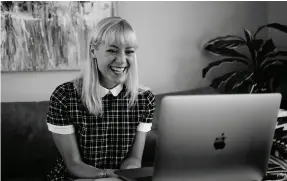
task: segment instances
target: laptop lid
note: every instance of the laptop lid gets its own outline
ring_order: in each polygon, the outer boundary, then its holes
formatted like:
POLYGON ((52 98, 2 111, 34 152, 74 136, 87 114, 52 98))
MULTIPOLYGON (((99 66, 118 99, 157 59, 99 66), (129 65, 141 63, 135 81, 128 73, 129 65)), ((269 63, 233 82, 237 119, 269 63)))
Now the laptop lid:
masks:
POLYGON ((210 95, 178 96, 168 96, 163 98, 160 113, 160 119, 158 123, 158 139, 154 172, 153 181, 183 180, 199 180, 203 181, 208 180, 261 180, 266 172, 269 157, 281 98, 281 94, 262 94, 210 95))
POLYGON ((153 170, 155 168, 151 167, 142 167, 144 168, 130 169, 118 170, 114 173, 116 174, 122 179, 125 181, 150 181, 152 180, 153 170))

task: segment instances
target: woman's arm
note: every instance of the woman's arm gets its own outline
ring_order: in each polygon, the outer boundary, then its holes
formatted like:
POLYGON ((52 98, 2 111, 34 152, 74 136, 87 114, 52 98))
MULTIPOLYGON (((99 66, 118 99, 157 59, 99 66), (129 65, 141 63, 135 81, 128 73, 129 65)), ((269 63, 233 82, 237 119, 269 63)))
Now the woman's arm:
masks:
POLYGON ((134 143, 132 147, 132 148, 131 152, 130 157, 134 157, 140 159, 138 160, 142 160, 143 151, 145 146, 146 136, 147 132, 137 131, 134 143))
POLYGON ((138 128, 137 126, 137 131, 134 142, 132 146, 132 148, 129 154, 127 159, 125 159, 121 165, 120 169, 139 168, 140 168, 144 149, 147 132, 151 130, 153 117, 155 110, 155 97, 149 90, 144 92, 145 99, 145 103, 144 114, 142 115, 142 119, 139 123, 138 128))
POLYGON ((137 131, 135 138, 134 145, 133 143, 131 151, 126 159, 122 163, 120 168, 123 169, 140 168, 141 166, 141 164, 143 152, 145 145, 146 136, 147 132, 137 131))
MULTIPOLYGON (((63 158, 69 172, 74 176, 78 178, 91 178, 95 179, 96 178, 100 178, 103 173, 104 170, 98 169, 95 167, 82 162, 76 140, 75 133, 69 134, 62 134, 52 133, 54 141, 62 157, 63 158)), ((109 170, 107 174, 108 177, 116 177, 115 173, 114 175, 114 170, 109 170)))
POLYGON ((125 181, 123 180, 122 179, 113 177, 114 178, 109 178, 95 179, 77 179, 73 181, 125 181))

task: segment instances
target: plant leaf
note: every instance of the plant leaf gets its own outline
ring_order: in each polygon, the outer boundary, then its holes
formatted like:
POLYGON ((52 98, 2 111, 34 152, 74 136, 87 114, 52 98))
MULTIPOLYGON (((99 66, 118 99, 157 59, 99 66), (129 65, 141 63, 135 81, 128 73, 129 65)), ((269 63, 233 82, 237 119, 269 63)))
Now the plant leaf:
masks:
POLYGON ((223 56, 227 56, 237 58, 242 58, 247 60, 248 58, 248 57, 232 49, 224 48, 214 48, 210 46, 206 46, 208 47, 205 47, 205 51, 206 50, 218 56, 219 55, 223 56))
POLYGON ((239 71, 234 71, 227 73, 212 80, 212 83, 209 85, 215 89, 218 89, 223 82, 225 81, 234 74, 238 72, 239 71))
POLYGON ((223 88, 225 88, 225 92, 232 92, 234 91, 233 87, 242 81, 245 81, 246 77, 249 77, 251 73, 252 72, 245 71, 247 70, 243 70, 238 72, 237 71, 237 75, 236 73, 233 77, 226 81, 225 87, 223 88))
POLYGON ((257 64, 257 62, 255 58, 256 57, 256 53, 254 47, 252 45, 253 39, 250 31, 246 29, 244 29, 244 31, 246 39, 247 45, 251 55, 253 64, 256 68, 257 64))
POLYGON ((236 89, 242 85, 247 81, 253 82, 253 80, 251 79, 254 74, 253 72, 249 72, 244 75, 245 76, 241 75, 245 78, 243 78, 233 85, 232 90, 235 90, 236 89))
POLYGON ((271 57, 276 55, 278 51, 272 40, 273 39, 270 39, 266 41, 262 47, 262 50, 258 52, 258 54, 257 58, 260 65, 261 65, 265 62, 267 61, 267 57, 271 57))
POLYGON ((224 48, 235 49, 245 45, 247 44, 244 41, 240 40, 221 40, 219 41, 218 41, 213 44, 214 48, 224 48))
POLYGON ((276 65, 285 65, 286 64, 287 66, 287 60, 285 59, 281 59, 279 60, 272 60, 264 63, 264 65, 263 63, 261 67, 264 69, 265 69, 269 66, 276 65))
POLYGON ((210 49, 225 48, 234 49, 240 47, 244 45, 246 45, 246 43, 244 39, 238 36, 230 35, 226 35, 228 36, 219 37, 213 38, 215 39, 210 40, 204 45, 204 49, 210 49))
POLYGON ((241 40, 218 40, 216 41, 210 42, 206 44, 205 44, 204 48, 208 47, 209 49, 224 48, 235 49, 240 47, 246 45, 246 42, 241 40))
POLYGON ((211 69, 224 63, 229 63, 236 62, 246 64, 248 66, 249 66, 247 62, 244 60, 237 58, 223 58, 225 59, 218 60, 209 64, 209 65, 202 70, 202 77, 204 78, 206 75, 211 69))
POLYGON ((287 56, 287 51, 278 51, 277 53, 277 57, 278 55, 281 56, 287 56))
POLYGON ((278 85, 279 82, 285 79, 286 76, 287 78, 287 71, 286 73, 287 67, 287 60, 285 60, 282 64, 278 63, 272 64, 264 69, 263 68, 262 80, 268 85, 265 87, 269 87, 269 89, 274 90, 275 90, 278 85))
POLYGON ((247 44, 250 44, 252 42, 252 38, 253 39, 250 31, 246 29, 244 29, 244 31, 246 39, 247 44))
POLYGON ((287 56, 287 51, 278 51, 278 55, 285 56, 287 56))
POLYGON ((252 47, 257 51, 261 51, 263 46, 265 42, 264 40, 260 39, 254 39, 252 42, 252 47))
POLYGON ((217 41, 226 40, 237 40, 246 41, 244 39, 238 36, 232 35, 228 35, 226 36, 220 36, 212 39, 207 42, 206 44, 213 43, 217 41))
POLYGON ((277 23, 269 23, 271 24, 267 24, 259 27, 254 35, 254 40, 255 38, 259 32, 263 29, 267 27, 269 28, 273 28, 283 32, 287 33, 287 26, 285 25, 284 25, 277 23))
POLYGON ((260 64, 261 68, 263 63, 264 65, 267 61, 276 60, 279 58, 275 58, 278 56, 281 57, 278 59, 283 58, 287 57, 287 51, 276 51, 275 53, 271 54, 267 55, 269 56, 263 57, 258 57, 261 58, 261 66, 260 64), (268 59, 269 58, 271 59, 268 59))
POLYGON ((275 44, 274 44, 272 39, 270 39, 266 41, 262 48, 262 52, 264 52, 265 56, 268 56, 276 53, 277 52, 277 48, 276 48, 275 44))
POLYGON ((267 67, 263 70, 262 79, 265 81, 271 78, 271 77, 278 76, 280 77, 281 76, 285 74, 286 76, 286 71, 287 65, 279 64, 274 64, 272 65, 267 67))

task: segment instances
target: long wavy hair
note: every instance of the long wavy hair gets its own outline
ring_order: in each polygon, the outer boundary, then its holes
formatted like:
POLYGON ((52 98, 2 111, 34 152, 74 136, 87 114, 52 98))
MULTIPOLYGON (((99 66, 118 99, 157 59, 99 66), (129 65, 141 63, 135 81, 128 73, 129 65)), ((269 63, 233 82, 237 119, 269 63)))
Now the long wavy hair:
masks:
MULTIPOLYGON (((99 93, 100 84, 99 77, 99 72, 96 59, 92 58, 91 51, 91 46, 98 47, 102 43, 110 44, 115 43, 122 45, 128 45, 137 48, 137 42, 135 33, 133 29, 129 23, 125 20, 119 17, 109 17, 105 18, 98 23, 95 29, 91 34, 89 43, 88 48, 86 65, 82 71, 78 80, 76 84, 77 89, 81 95, 81 99, 91 113, 96 115, 102 112, 102 98, 99 93)), ((129 101, 129 107, 133 105, 136 101, 140 90, 144 90, 139 88, 138 73, 136 54, 135 56, 134 62, 131 63, 128 72, 127 78, 124 84, 127 90, 125 97, 126 96, 130 96, 129 101)))

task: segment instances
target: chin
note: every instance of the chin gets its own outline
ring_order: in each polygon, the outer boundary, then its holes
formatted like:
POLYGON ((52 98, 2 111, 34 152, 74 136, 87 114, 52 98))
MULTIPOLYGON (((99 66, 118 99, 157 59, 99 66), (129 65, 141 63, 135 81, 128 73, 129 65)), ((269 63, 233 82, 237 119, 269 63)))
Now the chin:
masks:
POLYGON ((126 82, 127 76, 125 76, 115 79, 114 80, 115 83, 118 84, 124 84, 126 82))
POLYGON ((126 82, 126 78, 122 78, 124 79, 120 79, 118 82, 118 84, 124 84, 126 82))

